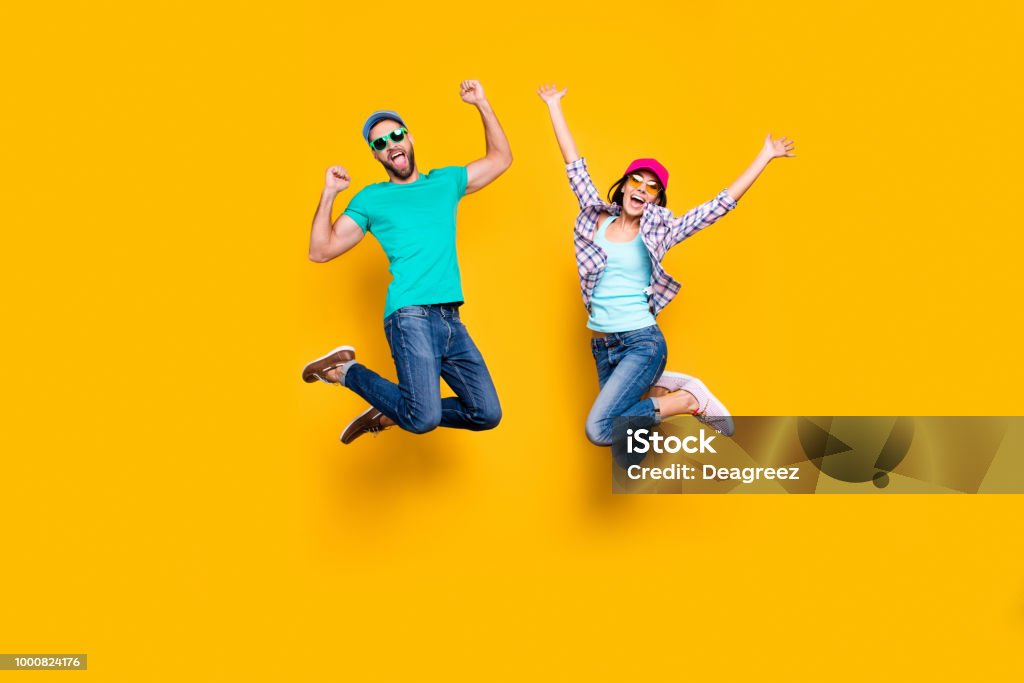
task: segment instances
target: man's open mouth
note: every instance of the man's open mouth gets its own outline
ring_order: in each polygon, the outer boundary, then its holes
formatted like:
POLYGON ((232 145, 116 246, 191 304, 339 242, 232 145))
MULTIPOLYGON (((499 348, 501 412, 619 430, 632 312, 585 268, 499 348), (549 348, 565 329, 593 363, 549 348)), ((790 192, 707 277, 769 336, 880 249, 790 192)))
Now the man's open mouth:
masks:
POLYGON ((394 150, 389 155, 389 160, 398 168, 405 168, 408 164, 408 159, 405 152, 401 150, 394 150))

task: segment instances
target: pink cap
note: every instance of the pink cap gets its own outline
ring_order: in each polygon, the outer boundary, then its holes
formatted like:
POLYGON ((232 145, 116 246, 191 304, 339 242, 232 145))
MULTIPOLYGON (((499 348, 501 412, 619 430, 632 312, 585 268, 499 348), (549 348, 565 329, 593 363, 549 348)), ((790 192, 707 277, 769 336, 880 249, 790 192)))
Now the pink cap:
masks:
POLYGON ((669 174, 667 169, 655 159, 651 158, 641 158, 633 161, 626 170, 624 175, 628 175, 638 170, 644 169, 649 170, 654 173, 660 182, 663 189, 667 189, 667 185, 669 174))

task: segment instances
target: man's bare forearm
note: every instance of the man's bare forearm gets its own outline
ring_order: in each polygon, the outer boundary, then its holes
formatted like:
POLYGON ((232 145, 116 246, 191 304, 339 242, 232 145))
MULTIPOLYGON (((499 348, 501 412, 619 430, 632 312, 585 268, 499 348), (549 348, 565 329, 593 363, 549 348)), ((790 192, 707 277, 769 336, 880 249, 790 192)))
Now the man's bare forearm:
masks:
POLYGON ((334 202, 338 194, 348 189, 351 179, 344 167, 336 165, 327 169, 324 187, 313 221, 310 235, 309 258, 317 262, 326 262, 346 252, 358 243, 363 237, 363 230, 350 216, 343 214, 332 224, 331 217, 334 202))
POLYGON ((461 98, 478 109, 484 127, 486 151, 484 156, 466 165, 467 179, 465 193, 469 194, 479 190, 492 182, 509 168, 512 162, 512 154, 508 140, 479 81, 467 80, 461 83, 461 98))
POLYGON ((477 105, 484 126, 486 150, 486 157, 502 162, 507 166, 512 163, 512 154, 508 140, 489 102, 486 100, 477 105))
POLYGON ((334 202, 339 192, 335 190, 324 188, 312 223, 309 248, 309 259, 320 262, 324 261, 330 245, 333 232, 331 217, 334 202))

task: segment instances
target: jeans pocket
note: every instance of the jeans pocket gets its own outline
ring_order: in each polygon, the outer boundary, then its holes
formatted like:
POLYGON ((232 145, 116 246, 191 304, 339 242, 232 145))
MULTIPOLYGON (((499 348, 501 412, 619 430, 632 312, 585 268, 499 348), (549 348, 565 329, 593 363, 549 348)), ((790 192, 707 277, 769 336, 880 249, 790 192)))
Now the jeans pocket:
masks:
POLYGON ((656 347, 663 343, 663 337, 659 328, 655 325, 628 333, 622 336, 622 344, 628 348, 634 348, 647 346, 656 347))
POLYGON ((424 306, 411 305, 413 306, 409 306, 403 307, 394 312, 394 315, 398 317, 405 317, 424 318, 428 317, 427 310, 424 306))
POLYGON ((658 340, 650 337, 638 337, 634 338, 623 339, 622 345, 626 349, 656 349, 659 345, 658 340))

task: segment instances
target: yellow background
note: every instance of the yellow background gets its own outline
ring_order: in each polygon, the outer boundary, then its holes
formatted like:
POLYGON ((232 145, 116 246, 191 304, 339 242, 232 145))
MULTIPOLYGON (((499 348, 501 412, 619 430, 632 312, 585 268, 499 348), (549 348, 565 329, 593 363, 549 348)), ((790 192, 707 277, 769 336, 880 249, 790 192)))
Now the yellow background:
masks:
POLYGON ((2 47, 4 374, 0 651, 88 653, 95 680, 299 680, 671 678, 1020 680, 1024 613, 1020 497, 611 497, 606 453, 584 442, 582 424, 597 387, 577 288, 570 230, 575 210, 536 84, 567 83, 566 113, 600 188, 610 184, 633 156, 657 155, 671 170, 670 207, 680 212, 714 195, 751 161, 768 131, 794 137, 799 158, 774 162, 732 215, 671 253, 665 264, 685 288, 660 320, 670 345, 669 367, 703 377, 736 414, 1021 414, 1020 303, 1021 7, 1019 3, 782 2, 767 3, 431 3, 73 3, 4 9, 2 47), (345 163, 358 186, 384 178, 358 134, 365 115, 378 106, 399 109, 413 130, 421 169, 468 162, 484 152, 479 117, 456 93, 461 78, 480 78, 511 140, 516 162, 505 177, 461 205, 459 243, 467 301, 463 316, 492 369, 507 417, 492 433, 387 434, 342 448, 336 435, 363 404, 346 391, 299 381, 300 366, 338 343, 355 344, 366 364, 394 376, 380 324, 387 263, 372 239, 326 267, 306 261, 307 232, 328 164, 345 163))

